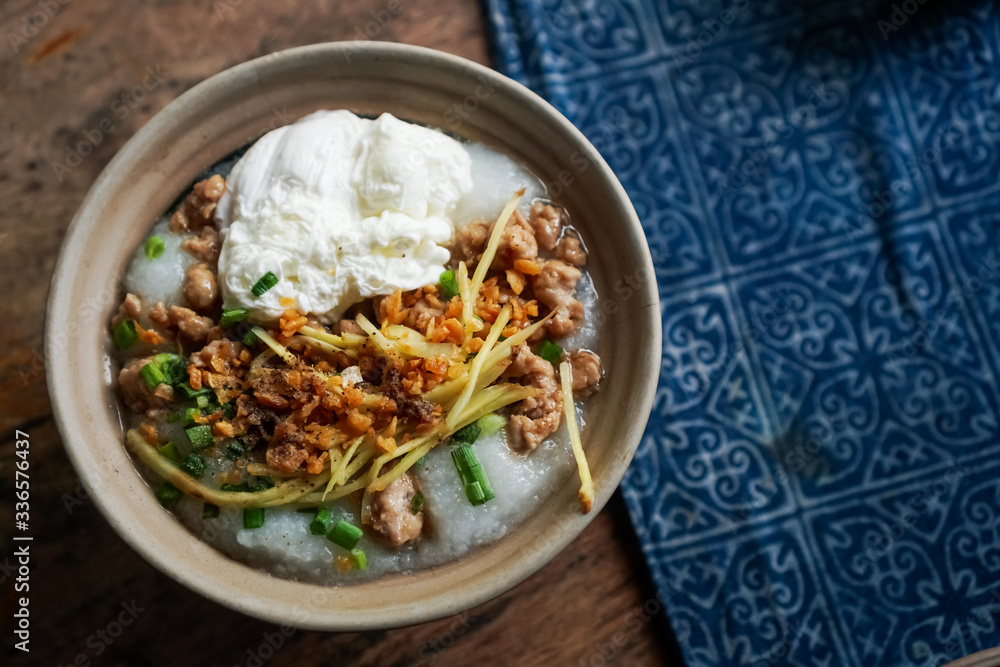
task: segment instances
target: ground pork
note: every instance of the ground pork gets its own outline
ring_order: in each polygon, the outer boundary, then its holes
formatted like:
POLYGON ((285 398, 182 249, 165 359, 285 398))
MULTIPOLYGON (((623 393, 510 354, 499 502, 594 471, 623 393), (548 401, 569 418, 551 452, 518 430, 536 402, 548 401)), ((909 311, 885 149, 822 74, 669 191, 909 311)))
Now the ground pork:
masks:
POLYGON ((171 332, 176 331, 193 342, 202 342, 214 337, 214 330, 218 329, 211 318, 200 316, 191 309, 178 306, 171 306, 168 310, 162 302, 158 302, 150 312, 150 318, 158 327, 171 332))
POLYGON ((185 274, 182 286, 182 294, 189 305, 197 311, 204 312, 210 310, 217 300, 219 293, 215 274, 205 262, 189 266, 185 274))
POLYGON ((584 266, 587 262, 587 254, 583 247, 579 238, 571 234, 566 234, 558 243, 553 252, 553 256, 577 267, 584 266))
POLYGON ((562 403, 560 388, 555 378, 555 371, 551 363, 534 354, 525 343, 514 347, 511 364, 505 372, 507 378, 516 379, 522 384, 535 387, 540 390, 540 395, 525 399, 516 405, 508 426, 508 441, 514 451, 523 453, 534 449, 547 437, 557 429, 561 421, 562 403))
POLYGON ((119 373, 119 382, 126 405, 134 412, 138 414, 151 409, 165 408, 169 405, 169 396, 160 395, 149 389, 140 373, 141 368, 152 361, 152 357, 129 359, 119 373))
POLYGON ((221 245, 218 237, 218 233, 214 227, 206 226, 195 236, 191 236, 182 241, 181 248, 200 260, 214 266, 217 264, 221 245))
POLYGON ((572 387, 575 398, 585 398, 595 393, 602 376, 600 358, 595 354, 586 350, 578 350, 571 353, 570 360, 572 371, 572 387))
POLYGON ((426 291, 422 289, 407 295, 405 302, 410 305, 404 307, 400 292, 382 297, 375 297, 373 304, 378 323, 401 324, 421 332, 426 332, 429 326, 436 322, 438 318, 445 319, 445 315, 449 308, 449 302, 441 299, 435 291, 426 291))
POLYGON ((459 230, 456 234, 452 249, 452 258, 455 262, 466 261, 467 265, 472 266, 486 247, 490 232, 490 225, 482 221, 477 221, 469 224, 459 230))
POLYGON ((249 361, 251 355, 245 346, 240 342, 222 338, 213 341, 197 352, 191 354, 190 361, 195 367, 208 369, 215 372, 224 373, 249 361))
POLYGON ((434 322, 438 317, 442 317, 447 309, 447 304, 442 302, 435 297, 431 296, 425 296, 417 301, 409 308, 409 312, 403 324, 420 332, 425 332, 430 324, 434 322))
POLYGON ((111 321, 112 331, 123 321, 127 319, 137 320, 141 314, 142 308, 141 300, 134 294, 128 293, 124 299, 117 312, 111 321))
POLYGON ((371 527, 391 546, 398 547, 408 542, 416 541, 420 536, 424 522, 424 514, 422 509, 415 513, 411 510, 413 499, 419 489, 416 480, 407 472, 380 491, 373 493, 371 509, 371 527))
POLYGON ((539 250, 550 251, 556 247, 562 227, 562 222, 560 213, 555 207, 535 201, 530 210, 529 219, 539 250))
POLYGON ((220 175, 214 175, 210 178, 199 182, 194 185, 191 192, 172 216, 169 225, 170 232, 179 233, 187 231, 199 232, 203 227, 214 224, 214 213, 218 202, 225 190, 225 181, 220 175))
POLYGON ((497 270, 506 270, 514 267, 514 263, 520 259, 533 260, 538 254, 538 246, 532 226, 519 211, 515 210, 503 231, 491 269, 497 270))
POLYGON ((582 275, 579 269, 560 260, 547 260, 538 275, 532 277, 531 281, 535 298, 555 313, 547 328, 550 336, 557 338, 569 336, 576 332, 584 320, 584 308, 582 303, 575 298, 576 286, 582 275))
POLYGON ((364 331, 356 321, 352 319, 343 319, 338 322, 336 326, 336 332, 339 334, 347 334, 366 335, 364 331))

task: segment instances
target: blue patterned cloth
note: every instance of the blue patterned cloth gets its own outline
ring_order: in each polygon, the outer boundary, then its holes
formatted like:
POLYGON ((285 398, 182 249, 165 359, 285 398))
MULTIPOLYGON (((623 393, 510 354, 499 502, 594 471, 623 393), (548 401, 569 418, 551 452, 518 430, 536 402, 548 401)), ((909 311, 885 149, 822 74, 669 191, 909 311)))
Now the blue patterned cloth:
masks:
POLYGON ((662 302, 664 342, 660 383, 648 430, 622 487, 664 606, 688 665, 937 665, 1000 643, 1000 344, 1000 12, 993 2, 847 2, 800 0, 487 0, 499 69, 543 94, 594 141, 626 186, 648 235, 662 302))

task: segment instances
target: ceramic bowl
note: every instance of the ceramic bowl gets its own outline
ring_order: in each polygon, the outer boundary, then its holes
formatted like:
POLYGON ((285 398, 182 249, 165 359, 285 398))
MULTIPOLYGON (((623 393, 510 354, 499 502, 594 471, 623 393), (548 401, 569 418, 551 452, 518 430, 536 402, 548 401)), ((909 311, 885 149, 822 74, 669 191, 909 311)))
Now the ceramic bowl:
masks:
POLYGON ((984 650, 949 663, 943 667, 996 667, 1000 666, 1000 647, 984 650))
POLYGON ((632 458, 651 409, 661 350, 660 310, 650 254, 634 210, 622 186, 591 143, 555 109, 524 87, 482 65, 431 50, 394 44, 347 42, 302 47, 273 54, 227 70, 191 89, 161 111, 126 144, 98 178, 69 227, 54 274, 47 311, 46 351, 49 387, 59 430, 80 478, 111 525, 131 547, 167 575, 212 600, 255 617, 302 628, 336 630, 376 629, 425 621, 460 612, 508 590, 547 563, 584 529, 614 491, 632 458), (521 525, 500 540, 445 566, 336 589, 281 579, 247 567, 206 545, 160 508, 126 451, 112 381, 118 371, 111 356, 107 322, 122 298, 121 277, 130 257, 157 218, 187 189, 200 172, 267 131, 313 111, 339 107, 369 116, 386 112, 504 150, 539 175, 569 210, 591 251, 590 269, 601 297, 599 353, 607 369, 604 385, 592 402, 583 438, 597 490, 591 514, 581 514, 577 502, 578 478, 571 477, 521 525))

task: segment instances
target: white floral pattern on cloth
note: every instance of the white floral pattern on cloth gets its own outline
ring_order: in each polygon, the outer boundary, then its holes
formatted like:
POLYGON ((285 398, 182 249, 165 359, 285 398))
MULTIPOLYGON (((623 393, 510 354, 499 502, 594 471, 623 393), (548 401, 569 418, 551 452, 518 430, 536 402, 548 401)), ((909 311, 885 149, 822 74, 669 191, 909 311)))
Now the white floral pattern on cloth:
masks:
POLYGON ((937 665, 1000 643, 1000 163, 1000 10, 995 2, 760 0, 487 0, 499 68, 547 97, 588 135, 618 174, 637 208, 653 254, 664 325, 661 379, 648 428, 622 489, 669 619, 688 665, 937 665))

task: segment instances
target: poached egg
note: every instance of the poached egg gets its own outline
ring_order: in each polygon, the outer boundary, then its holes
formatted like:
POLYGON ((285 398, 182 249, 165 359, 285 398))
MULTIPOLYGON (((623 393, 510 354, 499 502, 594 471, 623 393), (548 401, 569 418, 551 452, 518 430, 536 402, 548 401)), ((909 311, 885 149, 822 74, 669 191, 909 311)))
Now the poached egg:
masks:
POLYGON ((316 316, 325 323, 335 322, 352 305, 366 299, 436 283, 451 255, 445 247, 455 233, 454 211, 473 186, 471 159, 464 145, 439 131, 408 123, 386 113, 372 121, 346 111, 319 111, 265 135, 235 164, 217 211, 222 246, 219 261, 219 276, 225 309, 246 308, 254 321, 273 322, 288 308, 316 316), (276 285, 259 297, 252 294, 253 285, 269 271, 279 279, 276 285))

